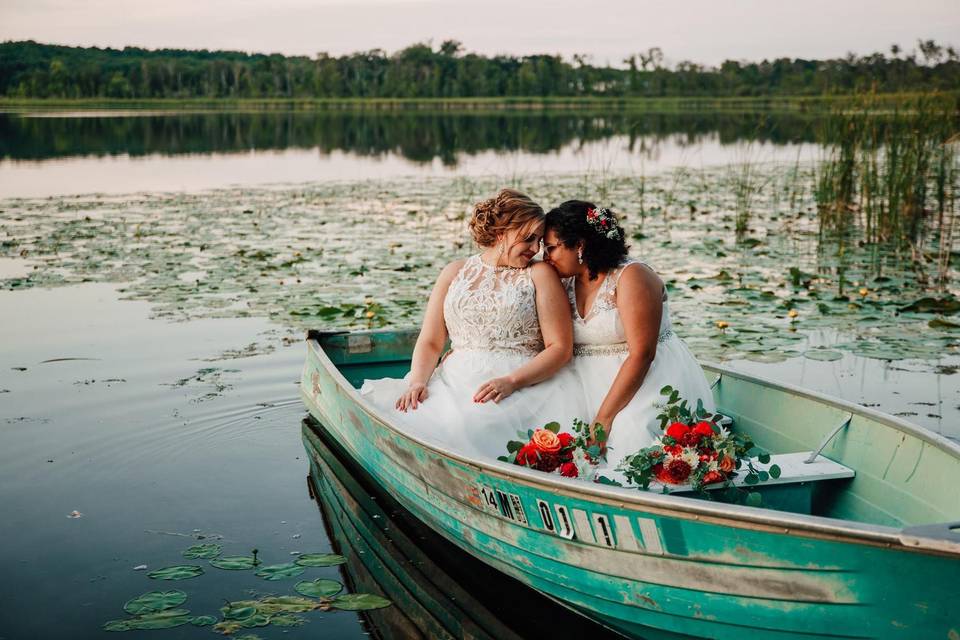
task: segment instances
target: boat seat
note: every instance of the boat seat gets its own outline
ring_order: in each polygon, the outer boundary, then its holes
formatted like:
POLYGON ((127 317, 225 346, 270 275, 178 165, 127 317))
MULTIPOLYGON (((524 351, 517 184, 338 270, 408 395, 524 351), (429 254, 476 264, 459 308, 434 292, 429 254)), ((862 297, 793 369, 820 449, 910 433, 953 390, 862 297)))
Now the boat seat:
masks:
MULTIPOLYGON (((762 501, 761 507, 806 514, 815 514, 819 499, 827 493, 828 482, 854 478, 856 472, 819 454, 813 461, 807 462, 812 452, 797 452, 784 454, 771 454, 769 464, 764 464, 754 461, 755 468, 764 470, 775 464, 781 469, 780 478, 771 477, 767 480, 753 485, 746 484, 746 472, 741 470, 731 484, 749 491, 759 493, 762 501)), ((663 485, 653 481, 650 486, 651 490, 680 495, 687 494, 691 497, 701 497, 688 485, 663 485)), ((708 491, 717 490, 724 487, 723 483, 704 487, 708 491)))

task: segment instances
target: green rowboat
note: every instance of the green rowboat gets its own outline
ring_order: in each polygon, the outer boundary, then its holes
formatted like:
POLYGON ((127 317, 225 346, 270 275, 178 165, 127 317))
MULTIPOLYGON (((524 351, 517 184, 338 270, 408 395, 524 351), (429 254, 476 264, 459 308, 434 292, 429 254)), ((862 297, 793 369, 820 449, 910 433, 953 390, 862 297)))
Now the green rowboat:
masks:
POLYGON ((960 445, 901 420, 851 404, 715 366, 706 366, 719 410, 791 469, 778 484, 763 488, 767 509, 725 504, 680 494, 664 494, 572 480, 492 460, 474 459, 405 434, 363 402, 356 389, 364 379, 404 375, 417 332, 377 331, 327 334, 310 331, 300 390, 309 412, 354 461, 408 511, 440 535, 487 564, 625 636, 651 638, 688 636, 737 640, 745 638, 933 638, 960 640, 960 445))

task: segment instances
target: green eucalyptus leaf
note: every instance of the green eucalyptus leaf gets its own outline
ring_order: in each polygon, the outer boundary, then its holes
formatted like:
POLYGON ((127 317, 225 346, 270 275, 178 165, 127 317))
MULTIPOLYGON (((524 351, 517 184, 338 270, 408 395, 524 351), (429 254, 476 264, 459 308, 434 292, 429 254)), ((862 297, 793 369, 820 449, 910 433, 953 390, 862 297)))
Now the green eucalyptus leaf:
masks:
POLYGON ((210 560, 210 564, 215 567, 226 570, 244 570, 253 569, 256 565, 254 558, 251 556, 234 556, 232 557, 223 557, 210 560))
POLYGON ((342 555, 327 553, 328 554, 316 553, 302 554, 297 557, 295 564, 305 567, 323 567, 339 565, 346 563, 346 558, 342 555))
POLYGON ((770 461, 770 454, 768 453, 761 453, 757 455, 758 462, 762 464, 768 464, 770 461))
POLYGON ((193 545, 182 553, 185 558, 196 559, 210 559, 219 556, 222 550, 221 544, 213 543, 206 544, 193 545))
POLYGON ((204 573, 203 568, 195 565, 180 565, 163 568, 153 571, 147 574, 149 578, 163 580, 182 580, 197 577, 204 573))
POLYGON ((759 476, 755 473, 750 473, 745 476, 744 482, 749 485, 754 485, 759 483, 759 476))
POLYGON ((284 564, 271 565, 262 567, 256 572, 256 576, 272 581, 298 576, 303 574, 305 570, 303 566, 293 563, 282 563, 284 564))
POLYGON ((554 433, 558 433, 561 427, 559 423, 554 421, 546 424, 543 428, 554 433))
POLYGON ((179 590, 172 590, 168 591, 154 591, 143 594, 126 602, 123 607, 126 612, 135 615, 172 609, 184 603, 187 598, 187 594, 179 590))
POLYGON ((312 581, 303 581, 296 584, 295 591, 305 596, 317 598, 324 598, 333 596, 337 594, 343 589, 343 585, 335 580, 323 579, 317 579, 312 581))
POLYGON ((354 611, 363 610, 369 610, 382 608, 392 605, 391 601, 373 594, 345 594, 334 599, 330 604, 337 609, 354 611))
POLYGON ((780 477, 782 472, 780 467, 775 464, 770 466, 768 470, 770 477, 776 479, 780 477))

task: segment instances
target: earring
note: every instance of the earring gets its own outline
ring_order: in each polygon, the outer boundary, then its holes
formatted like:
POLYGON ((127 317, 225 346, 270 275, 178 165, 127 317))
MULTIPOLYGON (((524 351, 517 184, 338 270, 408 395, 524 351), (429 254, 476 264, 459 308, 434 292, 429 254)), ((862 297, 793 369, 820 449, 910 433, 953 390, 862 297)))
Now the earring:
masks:
POLYGON ((501 243, 498 247, 498 257, 502 256, 505 250, 505 243, 501 243))
POLYGON ((583 251, 582 247, 578 249, 577 256, 578 260, 578 264, 582 265, 583 263, 583 251))

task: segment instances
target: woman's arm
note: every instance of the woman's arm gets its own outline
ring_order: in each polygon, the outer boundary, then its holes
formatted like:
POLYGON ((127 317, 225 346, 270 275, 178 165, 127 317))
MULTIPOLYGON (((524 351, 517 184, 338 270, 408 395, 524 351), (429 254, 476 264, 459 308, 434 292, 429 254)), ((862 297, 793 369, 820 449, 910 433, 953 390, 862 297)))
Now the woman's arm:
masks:
POLYGON ((415 410, 427 397, 427 384, 437 365, 438 359, 447 339, 447 333, 443 311, 443 303, 450 284, 463 265, 464 260, 457 260, 447 265, 440 274, 429 298, 422 326, 413 352, 407 390, 397 401, 395 406, 399 411, 415 410))
POLYGON ((544 263, 535 263, 530 270, 536 292, 537 312, 545 349, 509 375, 493 379, 483 384, 474 395, 474 402, 500 401, 519 389, 547 379, 557 372, 572 356, 572 316, 568 298, 555 269, 544 263))
POLYGON ((630 401, 642 385, 656 354, 659 330, 663 308, 663 283, 653 271, 643 265, 632 267, 628 265, 621 273, 617 286, 617 305, 626 336, 629 352, 596 415, 593 424, 599 423, 606 431, 608 438, 614 420, 618 414, 630 401))

